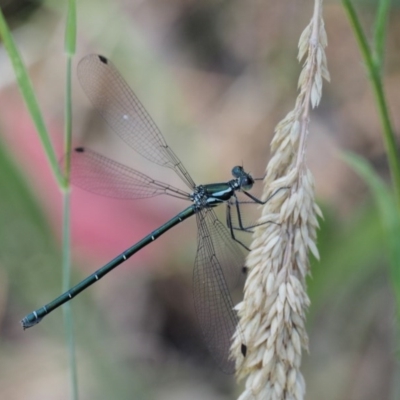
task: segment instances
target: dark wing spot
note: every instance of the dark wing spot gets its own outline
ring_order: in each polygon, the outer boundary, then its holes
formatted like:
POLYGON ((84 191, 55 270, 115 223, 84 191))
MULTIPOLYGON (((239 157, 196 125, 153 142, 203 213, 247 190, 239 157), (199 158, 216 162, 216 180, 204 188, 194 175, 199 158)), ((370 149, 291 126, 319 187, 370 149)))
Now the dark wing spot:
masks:
POLYGON ((241 348, 241 352, 244 357, 246 356, 247 352, 247 347, 246 345, 242 343, 241 348))
POLYGON ((108 59, 105 57, 101 55, 98 56, 101 62, 105 64, 108 64, 108 59))
POLYGON ((245 275, 247 275, 248 271, 248 268, 245 266, 243 266, 242 269, 242 273, 245 275))
POLYGON ((82 153, 86 150, 82 147, 77 147, 76 149, 75 147, 75 151, 81 153, 82 153))

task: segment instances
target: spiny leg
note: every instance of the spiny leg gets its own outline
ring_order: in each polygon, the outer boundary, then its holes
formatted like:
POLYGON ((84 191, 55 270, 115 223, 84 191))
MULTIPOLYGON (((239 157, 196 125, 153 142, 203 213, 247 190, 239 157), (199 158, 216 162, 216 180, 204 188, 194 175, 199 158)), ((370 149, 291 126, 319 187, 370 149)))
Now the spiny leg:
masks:
POLYGON ((241 241, 235 236, 235 231, 239 231, 249 233, 253 233, 253 228, 266 224, 271 223, 279 225, 279 224, 273 221, 267 221, 251 225, 244 226, 241 212, 240 208, 240 204, 265 204, 277 194, 281 190, 285 189, 289 189, 289 187, 283 187, 278 189, 273 193, 264 201, 261 200, 247 192, 243 190, 243 193, 249 197, 253 201, 239 201, 235 193, 234 198, 234 202, 239 225, 234 227, 232 220, 232 213, 231 204, 227 202, 227 225, 230 231, 232 239, 235 241, 247 250, 250 251, 250 249, 241 241))

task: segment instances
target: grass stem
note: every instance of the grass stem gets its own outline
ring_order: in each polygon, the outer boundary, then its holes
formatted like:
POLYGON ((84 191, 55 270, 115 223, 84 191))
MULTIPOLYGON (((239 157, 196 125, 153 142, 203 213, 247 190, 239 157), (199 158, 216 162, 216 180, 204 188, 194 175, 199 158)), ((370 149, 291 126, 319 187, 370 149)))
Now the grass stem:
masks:
MULTIPOLYGON (((352 4, 351 0, 341 0, 346 11, 355 35, 368 72, 382 125, 384 142, 388 158, 391 175, 398 209, 400 209, 400 158, 387 104, 380 72, 381 61, 377 64, 374 59, 356 12, 352 4)), ((375 41, 377 48, 377 54, 382 56, 383 50, 384 29, 380 28, 376 30, 375 41)), ((378 22, 378 27, 382 24, 378 22)), ((381 16, 378 20, 382 20, 381 16)))

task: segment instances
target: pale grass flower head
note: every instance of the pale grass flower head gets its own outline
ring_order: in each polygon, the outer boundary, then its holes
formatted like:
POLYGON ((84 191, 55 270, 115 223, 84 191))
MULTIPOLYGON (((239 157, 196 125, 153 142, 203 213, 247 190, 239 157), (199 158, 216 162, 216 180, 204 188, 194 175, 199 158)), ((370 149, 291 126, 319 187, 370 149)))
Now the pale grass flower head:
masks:
POLYGON ((322 80, 329 77, 324 49, 328 43, 321 14, 321 2, 316 0, 313 18, 300 37, 299 46, 299 59, 306 57, 299 80, 299 93, 294 109, 277 125, 271 147, 273 155, 268 165, 264 182, 264 200, 269 199, 263 207, 258 227, 255 231, 250 253, 247 260, 248 274, 244 294, 244 300, 236 307, 240 317, 240 325, 235 335, 231 354, 236 360, 238 378, 247 377, 244 391, 238 400, 302 400, 305 394, 305 383, 300 370, 302 349, 308 350, 308 338, 305 328, 305 315, 310 302, 306 292, 306 277, 309 272, 309 252, 319 259, 316 245, 317 215, 323 216, 314 199, 314 179, 305 162, 305 153, 311 107, 318 106, 322 93, 322 80), (242 353, 242 340, 247 346, 246 357, 242 353))

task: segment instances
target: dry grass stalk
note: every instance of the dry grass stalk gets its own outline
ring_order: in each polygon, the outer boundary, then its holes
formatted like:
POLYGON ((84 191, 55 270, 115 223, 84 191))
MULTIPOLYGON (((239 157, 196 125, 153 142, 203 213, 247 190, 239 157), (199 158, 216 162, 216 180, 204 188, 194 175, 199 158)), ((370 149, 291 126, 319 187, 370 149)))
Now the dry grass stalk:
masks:
POLYGON ((277 126, 271 145, 273 155, 267 167, 264 198, 272 197, 263 207, 260 222, 275 221, 261 226, 256 230, 247 263, 249 273, 245 287, 244 301, 237 306, 240 317, 242 334, 236 334, 231 353, 236 358, 238 378, 247 377, 245 389, 238 400, 299 400, 304 398, 305 384, 300 368, 302 348, 308 350, 308 338, 304 324, 306 311, 309 305, 305 279, 309 271, 308 250, 319 258, 316 244, 317 214, 321 216, 321 212, 315 202, 313 178, 305 163, 305 152, 310 110, 319 104, 322 92, 322 78, 329 79, 324 48, 328 45, 321 12, 322 0, 316 0, 313 18, 302 34, 299 41, 299 60, 306 58, 299 80, 299 93, 295 107, 277 126), (247 347, 247 354, 244 358, 241 353, 241 339, 244 335, 247 347))

